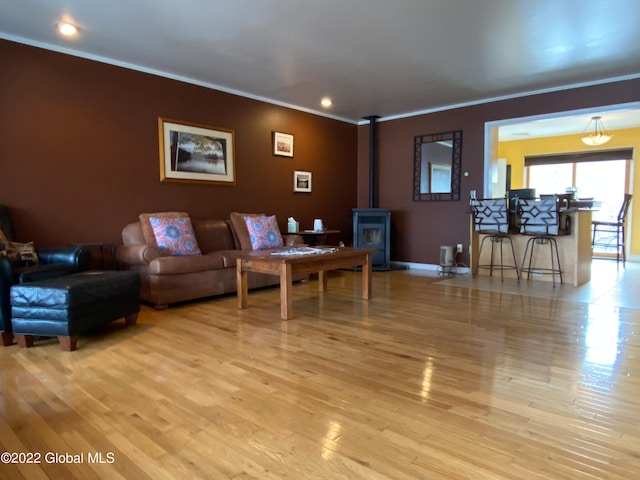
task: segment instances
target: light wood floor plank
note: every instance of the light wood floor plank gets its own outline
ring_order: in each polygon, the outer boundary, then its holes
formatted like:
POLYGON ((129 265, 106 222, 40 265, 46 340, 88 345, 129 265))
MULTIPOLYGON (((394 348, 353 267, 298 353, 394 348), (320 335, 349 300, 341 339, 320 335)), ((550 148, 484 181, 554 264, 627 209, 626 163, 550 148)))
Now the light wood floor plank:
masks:
POLYGON ((640 478, 640 310, 623 306, 613 292, 591 302, 567 290, 566 298, 535 284, 531 296, 492 285, 471 288, 408 271, 374 272, 372 299, 362 300, 360 273, 339 271, 330 273, 327 292, 319 292, 317 280, 293 285, 293 320, 281 321, 278 288, 251 291, 248 309, 239 311, 235 294, 179 305, 159 312, 144 306, 135 328, 116 322, 80 338, 76 352, 62 352, 56 339, 38 341, 27 351, 14 346, 0 349, 0 447, 3 451, 84 454, 83 464, 0 465, 0 478, 143 479, 384 479, 563 480, 640 478), (113 454, 113 463, 88 463, 87 453, 113 454))

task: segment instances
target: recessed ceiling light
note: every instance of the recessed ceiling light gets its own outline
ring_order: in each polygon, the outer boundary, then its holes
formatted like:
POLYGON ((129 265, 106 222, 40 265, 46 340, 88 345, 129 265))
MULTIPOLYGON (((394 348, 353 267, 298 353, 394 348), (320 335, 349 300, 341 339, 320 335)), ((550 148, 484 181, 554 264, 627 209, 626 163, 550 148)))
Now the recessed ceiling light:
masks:
POLYGON ((321 101, 321 105, 325 108, 327 108, 331 107, 333 103, 331 99, 328 97, 324 97, 321 101))
POLYGON ((58 32, 65 36, 73 36, 77 34, 78 32, 78 28, 74 25, 72 23, 66 22, 60 22, 56 24, 56 25, 58 32))

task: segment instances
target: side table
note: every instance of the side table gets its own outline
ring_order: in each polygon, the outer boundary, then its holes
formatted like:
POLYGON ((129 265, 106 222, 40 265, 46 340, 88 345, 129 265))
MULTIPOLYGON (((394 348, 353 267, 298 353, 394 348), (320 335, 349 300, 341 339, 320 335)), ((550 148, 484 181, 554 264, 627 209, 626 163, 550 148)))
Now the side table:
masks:
POLYGON ((303 237, 305 243, 311 246, 322 245, 326 245, 327 236, 331 234, 337 234, 341 233, 340 230, 328 230, 317 231, 313 230, 304 230, 293 232, 283 232, 283 235, 288 234, 295 234, 299 235, 303 237))
POLYGON ((100 270, 117 270, 116 251, 116 246, 114 243, 106 242, 95 242, 93 243, 77 243, 72 245, 79 247, 84 247, 92 250, 92 264, 94 259, 93 251, 96 251, 100 254, 98 255, 100 270))

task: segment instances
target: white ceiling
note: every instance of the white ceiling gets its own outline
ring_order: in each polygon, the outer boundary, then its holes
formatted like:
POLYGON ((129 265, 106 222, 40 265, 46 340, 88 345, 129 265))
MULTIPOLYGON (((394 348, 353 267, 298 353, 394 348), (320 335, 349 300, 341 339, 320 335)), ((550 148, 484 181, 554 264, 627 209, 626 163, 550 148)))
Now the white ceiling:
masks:
MULTIPOLYGON (((103 1, 71 0, 1 0, 0 5, 0 38, 16 41, 157 74, 357 123, 369 115, 381 115, 383 119, 538 92, 599 83, 607 80, 640 77, 640 0, 215 0, 115 0, 103 1), (73 20, 81 29, 80 35, 73 39, 62 38, 54 31, 54 23, 63 19, 73 20), (335 100, 331 110, 323 110, 318 103, 325 94, 335 100)), ((588 122, 588 115, 580 117, 580 133, 588 122)), ((640 115, 634 110, 630 115, 639 126, 640 115)), ((604 117, 606 127, 613 130, 613 124, 604 117)))

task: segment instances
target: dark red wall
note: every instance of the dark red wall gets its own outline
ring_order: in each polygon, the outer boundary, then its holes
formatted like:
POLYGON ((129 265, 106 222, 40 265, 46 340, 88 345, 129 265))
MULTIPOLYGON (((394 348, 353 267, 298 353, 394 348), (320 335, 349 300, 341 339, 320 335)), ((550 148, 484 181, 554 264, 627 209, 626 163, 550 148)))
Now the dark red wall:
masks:
MULTIPOLYGON (((58 53, 0 40, 0 203, 10 206, 20 239, 46 246, 63 243, 105 241, 120 243, 120 229, 142 212, 185 210, 195 217, 225 218, 231 210, 275 213, 284 229, 287 216, 295 216, 303 227, 311 227, 313 218, 321 216, 329 227, 341 229, 344 242, 351 241, 351 207, 368 207, 369 149, 369 125, 354 125, 197 86, 58 53), (235 130, 237 186, 203 185, 159 182, 158 116, 235 130), (294 158, 272 156, 271 131, 295 134, 294 158), (313 171, 313 193, 293 194, 293 170, 313 171)), ((468 243, 468 195, 471 188, 482 192, 484 161, 484 122, 502 119, 640 101, 640 79, 502 101, 378 123, 379 140, 376 206, 392 209, 392 260, 436 264, 440 244, 468 243), (412 202, 413 137, 447 130, 463 130, 462 169, 471 175, 462 178, 460 202, 412 202)), ((466 253, 460 260, 469 261, 466 253)))
POLYGON ((0 41, 0 203, 10 206, 19 241, 36 241, 36 246, 102 241, 120 243, 120 231, 126 223, 136 220, 139 213, 174 210, 186 211, 196 218, 226 218, 231 211, 263 212, 277 215, 281 228, 286 228, 286 217, 295 216, 302 228, 311 228, 314 217, 323 218, 327 226, 342 230, 345 242, 351 241, 351 209, 356 206, 357 160, 357 129, 355 125, 148 74, 6 41, 0 41), (235 130, 236 186, 161 183, 159 179, 158 116, 235 130), (294 158, 272 156, 271 131, 294 134, 294 158), (313 175, 312 194, 293 193, 293 170, 311 171, 313 175))
MULTIPOLYGON (((457 259, 468 264, 469 222, 468 210, 470 190, 476 189, 480 195, 483 190, 484 160, 484 132, 485 122, 594 107, 621 104, 640 101, 640 79, 630 80, 514 99, 450 110, 395 120, 378 122, 377 127, 378 143, 377 207, 392 209, 392 260, 421 263, 438 264, 439 245, 465 244, 465 254, 457 259), (453 130, 463 130, 462 170, 470 175, 461 179, 461 200, 456 202, 414 202, 412 198, 413 172, 413 142, 414 136, 453 130)), ((358 127, 358 207, 366 208, 368 204, 369 150, 369 124, 358 127)))

